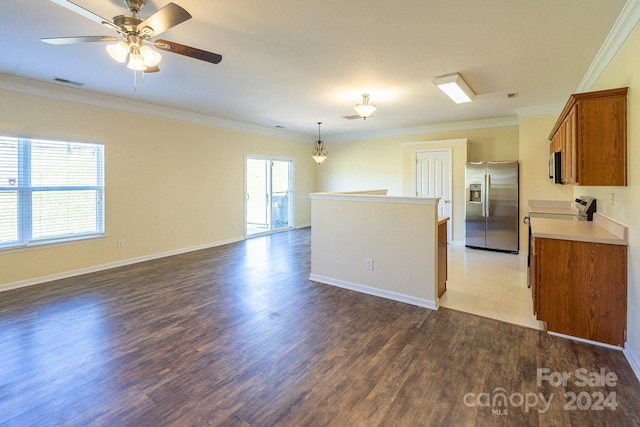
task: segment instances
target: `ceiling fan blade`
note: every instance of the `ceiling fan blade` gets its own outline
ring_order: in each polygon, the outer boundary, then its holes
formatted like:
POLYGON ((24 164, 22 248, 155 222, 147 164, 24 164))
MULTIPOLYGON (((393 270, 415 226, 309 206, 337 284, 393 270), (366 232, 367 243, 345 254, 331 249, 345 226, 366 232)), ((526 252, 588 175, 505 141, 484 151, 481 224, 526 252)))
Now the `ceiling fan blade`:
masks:
POLYGON ((218 54, 206 51, 188 46, 165 40, 157 40, 153 43, 157 48, 166 51, 175 53, 208 62, 218 64, 222 60, 222 56, 218 54))
POLYGON ((151 73, 155 73, 160 71, 158 65, 150 67, 149 66, 144 70, 142 71, 146 74, 151 73))
POLYGON ((138 25, 138 29, 143 34, 150 37, 155 36, 193 17, 183 8, 173 3, 169 3, 157 11, 138 25))
POLYGON ((78 37, 72 37, 50 38, 41 38, 41 41, 51 44, 57 45, 72 44, 90 42, 101 42, 118 41, 122 39, 115 36, 80 36, 78 37))
POLYGON ((52 2, 57 4, 83 16, 89 19, 101 24, 106 23, 111 23, 110 21, 82 7, 68 0, 51 0, 52 2))

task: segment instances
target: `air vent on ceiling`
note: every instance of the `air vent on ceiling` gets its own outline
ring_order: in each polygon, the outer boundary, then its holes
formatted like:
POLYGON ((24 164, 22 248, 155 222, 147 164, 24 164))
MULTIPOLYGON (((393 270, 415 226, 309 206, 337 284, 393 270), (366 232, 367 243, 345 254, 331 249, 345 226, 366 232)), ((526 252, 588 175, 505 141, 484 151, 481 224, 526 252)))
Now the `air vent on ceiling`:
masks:
POLYGON ((357 115, 341 116, 345 119, 350 120, 358 119, 362 119, 362 117, 361 116, 356 114, 357 115))
POLYGON ((73 81, 66 79, 57 77, 53 79, 54 81, 67 84, 78 86, 80 86, 84 85, 84 83, 73 81))

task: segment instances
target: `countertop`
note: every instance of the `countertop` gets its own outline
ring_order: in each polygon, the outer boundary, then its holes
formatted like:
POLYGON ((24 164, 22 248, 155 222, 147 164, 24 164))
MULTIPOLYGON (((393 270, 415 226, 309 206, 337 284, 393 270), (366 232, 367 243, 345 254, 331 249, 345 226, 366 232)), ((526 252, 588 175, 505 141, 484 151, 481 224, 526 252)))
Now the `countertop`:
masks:
POLYGON ((450 218, 445 216, 438 216, 438 225, 443 224, 441 223, 446 223, 450 218))
POLYGON ((537 200, 529 200, 528 207, 529 213, 557 214, 568 215, 578 215, 579 211, 575 206, 573 202, 565 201, 537 200))
POLYGON ((535 217, 530 218, 531 233, 533 237, 598 243, 622 245, 628 245, 628 227, 615 221, 594 212, 594 221, 574 221, 559 219, 554 219, 535 217))

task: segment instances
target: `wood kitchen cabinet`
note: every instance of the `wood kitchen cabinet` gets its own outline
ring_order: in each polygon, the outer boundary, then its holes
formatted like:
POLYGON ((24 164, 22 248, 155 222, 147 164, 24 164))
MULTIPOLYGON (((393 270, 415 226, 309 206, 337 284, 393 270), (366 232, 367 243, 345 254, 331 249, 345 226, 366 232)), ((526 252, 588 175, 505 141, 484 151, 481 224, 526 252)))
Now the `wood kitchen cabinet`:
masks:
POLYGON ((447 272, 448 265, 447 254, 447 221, 440 221, 438 227, 438 279, 437 283, 438 287, 438 296, 440 299, 446 290, 447 272))
POLYGON ((615 89, 571 95, 549 136, 550 144, 550 152, 561 152, 562 172, 561 176, 563 184, 603 186, 627 186, 627 88, 615 89))
POLYGON ((535 314, 538 320, 546 322, 548 331, 622 347, 625 343, 627 303, 627 246, 610 244, 532 237, 531 252, 530 280, 535 314))

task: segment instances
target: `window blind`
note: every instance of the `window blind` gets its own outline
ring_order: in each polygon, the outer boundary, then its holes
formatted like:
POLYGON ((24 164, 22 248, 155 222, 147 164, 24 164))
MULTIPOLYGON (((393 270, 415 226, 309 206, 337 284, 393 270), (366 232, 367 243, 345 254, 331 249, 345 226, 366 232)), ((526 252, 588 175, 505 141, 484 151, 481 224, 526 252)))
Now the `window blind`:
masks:
POLYGON ((97 144, 0 137, 0 247, 5 248, 87 237, 104 234, 104 184, 103 145, 97 144))

